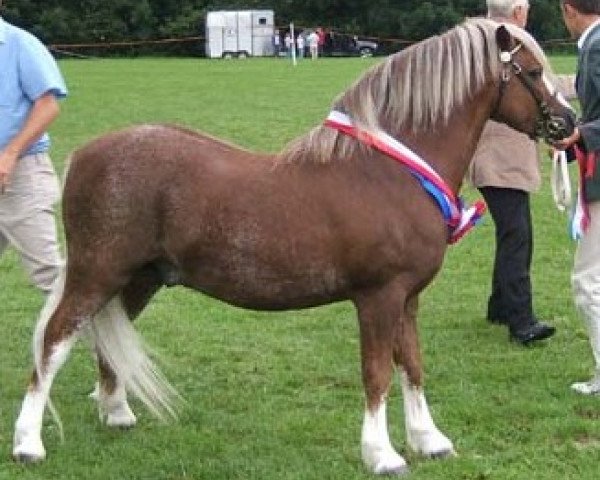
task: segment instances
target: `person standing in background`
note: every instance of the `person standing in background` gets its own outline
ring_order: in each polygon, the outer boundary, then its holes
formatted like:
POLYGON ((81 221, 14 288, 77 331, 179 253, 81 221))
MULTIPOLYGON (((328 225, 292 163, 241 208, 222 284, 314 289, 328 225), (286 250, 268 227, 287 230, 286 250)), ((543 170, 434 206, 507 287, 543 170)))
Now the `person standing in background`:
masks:
POLYGON ((300 59, 304 58, 305 44, 305 40, 304 36, 300 35, 298 35, 296 42, 297 46, 298 56, 300 59))
POLYGON ((294 42, 289 32, 288 31, 285 35, 284 40, 284 44, 286 51, 286 56, 289 58, 293 57, 292 56, 292 48, 294 48, 294 42))
POLYGON ((580 235, 575 256, 572 277, 572 285, 575 303, 586 324, 595 364, 595 372, 589 381, 575 383, 570 386, 574 391, 586 395, 600 395, 600 163, 600 0, 561 0, 561 9, 564 22, 572 37, 576 39, 579 52, 577 78, 575 86, 581 107, 581 118, 572 135, 558 142, 554 146, 562 150, 575 148, 581 169, 580 188, 581 205, 585 212, 582 217, 585 221, 577 230, 580 235))
MULTIPOLYGON (((491 294, 487 306, 487 321, 507 325, 511 339, 523 345, 550 337, 555 333, 555 328, 537 320, 533 310, 530 270, 533 250, 533 232, 529 194, 539 188, 541 181, 539 162, 536 143, 523 134, 505 125, 490 120, 486 123, 471 164, 470 181, 480 191, 486 202, 495 225, 496 248, 493 269, 491 294)), ((529 5, 528 0, 487 0, 488 17, 499 22, 512 23, 524 29, 528 19, 529 5)))
POLYGON ((281 42, 280 33, 278 29, 275 29, 272 38, 272 42, 274 54, 275 57, 279 57, 281 49, 281 42))
POLYGON ((319 39, 318 34, 314 31, 308 35, 307 40, 309 47, 309 49, 311 56, 312 61, 317 59, 319 54, 318 47, 318 43, 319 39))
POLYGON ((32 283, 45 293, 49 292, 62 267, 54 211, 54 207, 60 196, 59 182, 48 154, 50 140, 46 130, 59 114, 58 99, 67 96, 67 88, 55 60, 41 42, 31 34, 5 21, 0 16, 0 255, 10 245, 16 249, 32 283))
POLYGON ((324 53, 325 38, 326 36, 325 31, 320 27, 316 29, 316 33, 318 37, 318 55, 322 56, 324 53))

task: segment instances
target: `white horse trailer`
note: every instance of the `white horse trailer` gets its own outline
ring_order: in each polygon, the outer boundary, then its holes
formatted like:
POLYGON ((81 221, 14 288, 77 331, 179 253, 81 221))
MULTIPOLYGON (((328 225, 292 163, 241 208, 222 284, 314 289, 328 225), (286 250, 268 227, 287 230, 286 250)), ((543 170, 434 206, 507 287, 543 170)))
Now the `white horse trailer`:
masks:
POLYGON ((209 12, 206 17, 206 55, 210 58, 224 58, 273 55, 274 51, 272 40, 274 32, 274 12, 270 10, 243 10, 241 11, 217 11, 209 12))

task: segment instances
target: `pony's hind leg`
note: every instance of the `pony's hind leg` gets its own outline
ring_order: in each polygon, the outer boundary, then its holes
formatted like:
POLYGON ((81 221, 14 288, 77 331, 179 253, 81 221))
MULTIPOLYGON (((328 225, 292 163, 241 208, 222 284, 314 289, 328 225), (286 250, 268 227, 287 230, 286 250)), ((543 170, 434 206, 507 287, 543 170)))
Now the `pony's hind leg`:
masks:
POLYGON ((362 458, 368 468, 376 474, 403 474, 408 472, 406 461, 396 452, 389 439, 386 410, 388 392, 392 377, 393 359, 393 343, 394 329, 399 317, 398 302, 402 302, 396 289, 388 288, 383 291, 360 295, 355 301, 358 312, 361 344, 362 374, 366 397, 366 403, 361 438, 362 458))
MULTIPOLYGON (((137 420, 127 400, 127 393, 123 381, 118 377, 99 351, 97 351, 97 356, 99 372, 99 380, 92 395, 98 402, 100 420, 110 427, 125 428, 133 427, 137 420)), ((162 283, 159 271, 151 267, 147 267, 137 272, 123 289, 120 296, 115 297, 101 313, 110 317, 109 321, 133 321, 160 287, 162 283), (121 320, 116 319, 117 315, 121 317, 121 320)))
POLYGON ((114 427, 126 429, 132 427, 136 424, 137 420, 127 400, 127 393, 124 385, 104 359, 100 353, 97 352, 99 373, 100 377, 92 396, 98 403, 98 409, 100 421, 110 427, 114 427))
POLYGON ((394 357, 395 362, 400 368, 400 380, 403 395, 406 433, 408 445, 412 450, 425 456, 434 458, 443 457, 454 454, 452 442, 438 430, 434 423, 429 411, 422 385, 422 367, 416 321, 416 314, 418 301, 416 295, 406 303, 406 313, 400 326, 396 342, 394 357))
POLYGON ((34 336, 33 345, 35 368, 15 426, 13 449, 13 456, 17 461, 34 462, 43 460, 46 454, 41 435, 43 415, 54 377, 66 360, 71 349, 84 325, 90 321, 94 313, 104 300, 102 296, 89 290, 84 292, 66 287, 62 293, 62 278, 51 293, 40 315, 34 336))

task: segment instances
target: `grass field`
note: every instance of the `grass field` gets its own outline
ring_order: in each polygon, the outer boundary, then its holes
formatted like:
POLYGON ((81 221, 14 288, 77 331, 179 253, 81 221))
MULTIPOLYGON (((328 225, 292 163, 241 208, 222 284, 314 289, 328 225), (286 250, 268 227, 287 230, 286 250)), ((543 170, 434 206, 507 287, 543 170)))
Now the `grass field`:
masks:
MULTIPOLYGON (((54 384, 53 399, 64 421, 66 441, 60 445, 57 429, 48 416, 43 432, 49 459, 39 466, 23 467, 10 461, 12 431, 30 371, 30 338, 42 300, 36 289, 29 287, 14 254, 9 252, 0 260, 0 313, 3 327, 0 346, 0 480, 51 479, 73 480, 148 479, 370 479, 361 462, 359 443, 363 404, 355 313, 348 302, 302 311, 264 314, 237 309, 180 288, 161 291, 140 318, 139 329, 162 358, 165 373, 189 402, 178 423, 162 425, 135 401, 139 423, 131 432, 112 431, 99 424, 94 403, 86 397, 95 381, 95 368, 85 345, 78 345, 54 384)), ((391 440, 408 459, 414 480, 597 479, 600 456, 600 398, 580 398, 569 391, 570 382, 588 377, 592 364, 587 338, 572 305, 569 278, 574 246, 566 236, 566 219, 554 208, 548 182, 548 161, 544 162, 544 188, 532 198, 535 227, 534 286, 536 312, 559 328, 556 336, 544 345, 524 349, 508 342, 506 329, 488 325, 484 319, 493 252, 493 226, 490 218, 449 251, 441 274, 422 296, 419 322, 426 370, 426 392, 436 424, 455 442, 459 457, 438 461, 425 461, 406 451, 399 387, 395 383, 389 407, 391 440)), ((279 60, 223 61, 159 59, 64 61, 60 63, 71 92, 53 129, 53 157, 60 171, 69 151, 93 137, 114 128, 140 122, 178 122, 254 149, 274 152, 324 118, 334 97, 377 59, 335 59, 301 63, 296 68, 279 60)), ((557 72, 572 72, 576 63, 572 56, 552 58, 557 72)), ((473 199, 477 193, 465 187, 466 196, 473 199)))

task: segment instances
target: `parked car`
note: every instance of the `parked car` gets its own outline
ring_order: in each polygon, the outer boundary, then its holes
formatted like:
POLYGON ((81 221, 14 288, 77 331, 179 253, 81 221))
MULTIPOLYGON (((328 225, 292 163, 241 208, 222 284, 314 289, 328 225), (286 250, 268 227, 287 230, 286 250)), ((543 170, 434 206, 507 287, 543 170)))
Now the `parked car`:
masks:
POLYGON ((378 45, 376 42, 364 39, 361 39, 354 35, 343 34, 334 32, 327 32, 325 38, 325 43, 323 47, 323 54, 331 56, 343 56, 354 55, 364 57, 372 56, 377 53, 378 45))
MULTIPOLYGON (((358 38, 357 36, 330 31, 325 33, 325 40, 322 51, 322 54, 326 56, 358 56, 367 57, 375 55, 378 49, 378 44, 373 41, 358 38)), ((306 39, 314 29, 306 29, 298 34, 306 39)), ((308 57, 308 45, 306 41, 306 54, 308 57)))

